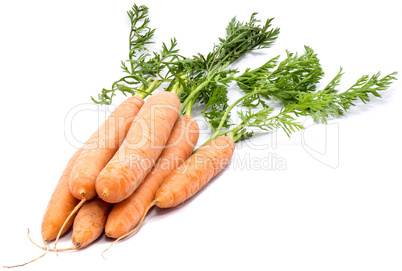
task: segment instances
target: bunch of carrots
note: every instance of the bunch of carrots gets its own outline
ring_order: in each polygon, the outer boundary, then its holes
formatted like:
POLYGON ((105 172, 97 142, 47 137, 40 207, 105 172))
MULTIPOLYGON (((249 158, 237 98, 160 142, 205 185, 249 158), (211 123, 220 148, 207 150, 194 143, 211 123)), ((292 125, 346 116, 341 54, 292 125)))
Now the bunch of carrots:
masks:
POLYGON ((150 54, 145 46, 151 42, 155 30, 149 27, 148 8, 134 5, 128 14, 131 21, 129 59, 121 65, 126 75, 113 83, 111 89, 103 89, 97 99, 92 98, 97 104, 110 104, 117 92, 131 96, 121 103, 100 127, 70 159, 47 206, 42 223, 42 235, 44 246, 39 246, 47 252, 80 249, 89 245, 103 233, 117 241, 131 234, 139 228, 149 209, 156 205, 160 208, 171 208, 179 205, 197 193, 228 164, 235 150, 235 142, 252 137, 256 128, 267 132, 282 128, 288 135, 303 128, 297 118, 301 116, 312 116, 315 121, 325 123, 329 117, 336 117, 345 113, 358 99, 365 103, 370 100, 369 95, 380 96, 379 91, 386 90, 395 78, 393 73, 381 78, 379 73, 372 76, 363 75, 357 82, 344 92, 338 92, 342 70, 322 89, 318 90, 317 86, 324 74, 316 54, 307 45, 302 55, 286 52, 286 57, 280 63, 278 55, 256 69, 248 69, 240 75, 238 70, 233 68, 235 61, 251 51, 270 47, 278 37, 279 28, 271 28, 272 19, 268 19, 262 26, 253 13, 249 22, 230 21, 225 35, 208 55, 198 54, 190 58, 180 55, 175 38, 171 40, 170 47, 163 43, 161 51, 150 54), (192 115, 194 105, 201 109, 201 113, 212 130, 211 137, 195 150, 199 135, 199 127, 192 115), (57 243, 60 237, 72 226, 73 248, 57 249, 57 243), (228 94, 236 84, 244 94, 230 105, 228 94), (238 113, 240 123, 234 123, 231 118, 234 108, 243 107, 238 113), (278 112, 268 104, 271 99, 282 102, 282 106, 278 112), (164 90, 155 92, 162 84, 166 86, 164 90), (53 248, 48 247, 55 240, 53 248))

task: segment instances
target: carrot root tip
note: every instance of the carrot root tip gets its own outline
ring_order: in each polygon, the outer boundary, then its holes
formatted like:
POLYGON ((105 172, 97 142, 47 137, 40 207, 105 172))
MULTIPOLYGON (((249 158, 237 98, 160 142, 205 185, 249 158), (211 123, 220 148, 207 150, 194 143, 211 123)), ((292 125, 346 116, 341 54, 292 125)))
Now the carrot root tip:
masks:
POLYGON ((57 236, 55 240, 54 247, 54 251, 57 256, 58 256, 57 249, 57 244, 60 237, 62 233, 65 226, 72 216, 72 215, 76 213, 86 201, 86 200, 84 197, 80 202, 80 203, 76 205, 76 206, 66 219, 63 224, 59 231, 57 236))
MULTIPOLYGON (((49 246, 48 246, 47 242, 44 242, 45 248, 46 246, 46 251, 41 255, 38 257, 34 259, 29 261, 22 264, 10 266, 3 266, 3 268, 10 268, 21 267, 36 261, 44 257, 50 250, 49 246)), ((28 229, 28 233, 29 235, 29 231, 28 229)))

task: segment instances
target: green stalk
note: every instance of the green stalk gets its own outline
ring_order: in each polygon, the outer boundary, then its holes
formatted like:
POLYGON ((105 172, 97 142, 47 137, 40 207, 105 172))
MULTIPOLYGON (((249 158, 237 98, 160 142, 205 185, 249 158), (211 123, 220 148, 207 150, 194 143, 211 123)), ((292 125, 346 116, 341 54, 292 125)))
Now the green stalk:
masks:
POLYGON ((171 92, 177 95, 180 93, 179 86, 179 82, 176 82, 173 86, 170 92, 171 92))
MULTIPOLYGON (((129 41, 129 59, 132 60, 132 45, 131 40, 132 42, 133 27, 131 26, 129 41)), ((134 71, 134 64, 131 60, 130 62, 131 72, 133 75, 134 71)))
POLYGON ((218 137, 221 130, 231 110, 238 104, 243 100, 247 98, 260 92, 260 90, 256 90, 254 91, 249 93, 235 101, 232 105, 228 107, 224 114, 218 127, 213 135, 208 141, 210 141, 218 137))
POLYGON ((191 100, 188 104, 188 106, 187 106, 185 115, 191 116, 192 112, 192 110, 194 103, 196 99, 191 100))
POLYGON ((184 112, 185 109, 188 104, 194 97, 197 94, 209 83, 209 80, 206 80, 195 89, 193 90, 182 104, 180 110, 181 113, 184 112))
MULTIPOLYGON (((157 78, 156 78, 147 89, 143 90, 142 91, 141 87, 145 88, 143 83, 143 85, 142 85, 135 95, 135 96, 139 97, 143 99, 147 97, 149 95, 157 88, 158 88, 161 83, 157 78)), ((152 82, 152 78, 148 78, 147 80, 148 84, 151 80, 152 82)))
POLYGON ((237 142, 243 135, 246 131, 246 129, 244 129, 239 133, 237 134, 233 132, 232 132, 227 136, 233 140, 233 142, 237 142))
POLYGON ((196 100, 197 100, 197 99, 200 93, 198 93, 198 95, 194 96, 194 97, 188 104, 186 108, 186 112, 185 115, 191 116, 192 114, 192 110, 196 100))

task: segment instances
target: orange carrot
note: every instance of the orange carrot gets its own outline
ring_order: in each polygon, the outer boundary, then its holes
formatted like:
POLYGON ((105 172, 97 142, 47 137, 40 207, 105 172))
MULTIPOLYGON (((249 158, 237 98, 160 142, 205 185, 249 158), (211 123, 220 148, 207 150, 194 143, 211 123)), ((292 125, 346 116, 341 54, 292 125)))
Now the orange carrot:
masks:
POLYGON ((109 117, 99 128, 87 143, 83 146, 82 151, 75 164, 71 173, 70 180, 70 189, 73 195, 78 199, 84 199, 88 200, 92 198, 96 195, 95 186, 95 181, 98 175, 113 156, 123 141, 134 118, 138 113, 144 102, 142 98, 135 96, 127 99, 115 109, 115 110, 109 117))
POLYGON ((232 157, 234 150, 234 144, 233 140, 225 136, 223 136, 211 141, 202 147, 185 162, 169 175, 158 190, 155 196, 155 204, 161 208, 166 208, 175 207, 194 195, 225 167, 232 157))
POLYGON ((80 153, 70 173, 69 185, 70 191, 74 197, 81 200, 71 212, 60 229, 55 241, 54 248, 57 254, 56 246, 59 238, 70 218, 79 210, 86 200, 93 198, 96 194, 95 187, 95 181, 97 176, 102 169, 110 160, 118 149, 124 138, 135 116, 139 111, 144 102, 142 98, 135 96, 127 99, 114 110, 108 118, 88 140, 82 148, 80 153))
POLYGON ((104 201, 112 203, 117 203, 129 197, 140 184, 152 168, 155 162, 163 150, 178 117, 180 102, 176 94, 164 91, 153 95, 148 99, 135 118, 125 139, 118 151, 112 159, 101 172, 97 178, 95 187, 98 194, 104 201))
POLYGON ((177 121, 172 131, 165 148, 151 171, 146 177, 139 187, 136 189, 132 195, 123 201, 114 205, 108 217, 105 228, 105 232, 108 237, 117 238, 129 232, 140 220, 143 215, 146 208, 153 200, 156 192, 167 176, 190 156, 197 142, 199 135, 199 128, 197 122, 191 116, 181 115, 177 121))
POLYGON ((161 208, 166 208, 175 207, 191 197, 204 187, 207 183, 223 169, 230 160, 234 151, 234 143, 232 139, 226 136, 221 136, 209 142, 197 150, 193 155, 177 168, 166 178, 161 186, 156 192, 154 200, 147 206, 141 219, 137 226, 132 230, 116 239, 104 252, 106 252, 113 244, 129 235, 138 229, 141 225, 148 211, 155 205, 161 208))
MULTIPOLYGON (((52 195, 45 212, 42 222, 41 231, 43 240, 47 243, 55 239, 63 224, 66 220, 75 207, 79 202, 71 193, 69 189, 69 181, 70 173, 77 159, 81 152, 79 149, 72 157, 69 161, 52 195)), ((67 222, 61 234, 67 231, 71 226, 75 217, 71 217, 67 222)))
POLYGON ((98 198, 97 198, 85 203, 79 211, 74 221, 73 229, 72 240, 74 244, 77 248, 84 248, 98 238, 103 232, 108 214, 111 208, 111 204, 105 202, 98 198))
MULTIPOLYGON (((30 238, 29 233, 29 228, 27 235, 29 239, 33 244, 42 249, 46 251, 38 257, 25 263, 11 266, 2 266, 6 268, 21 267, 38 260, 46 255, 50 251, 55 251, 56 253, 59 251, 69 251, 79 249, 84 247, 88 245, 98 238, 101 234, 103 232, 106 221, 107 216, 111 208, 111 204, 105 202, 98 198, 85 203, 79 211, 76 216, 74 220, 73 231, 72 239, 75 247, 62 249, 50 249, 46 240, 43 247, 37 244, 30 238)), ((79 201, 71 195, 77 202, 79 201)))
POLYGON ((37 245, 29 236, 29 229, 28 232, 28 238, 36 245, 46 251, 43 254, 36 258, 25 263, 11 266, 2 266, 5 268, 21 267, 38 260, 46 255, 51 250, 47 243, 57 238, 57 236, 65 233, 70 228, 73 223, 74 215, 70 215, 73 211, 79 202, 71 193, 69 189, 69 179, 71 171, 77 159, 81 152, 79 149, 70 159, 65 168, 53 193, 45 211, 42 222, 41 229, 42 238, 44 243, 44 247, 37 245))

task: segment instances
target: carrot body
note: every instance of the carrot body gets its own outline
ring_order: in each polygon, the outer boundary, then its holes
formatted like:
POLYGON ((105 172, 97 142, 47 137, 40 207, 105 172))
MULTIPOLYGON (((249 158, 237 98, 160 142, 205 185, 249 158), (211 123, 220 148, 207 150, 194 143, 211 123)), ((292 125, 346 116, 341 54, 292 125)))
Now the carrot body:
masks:
POLYGON ((156 193, 155 198, 156 205, 161 208, 166 208, 175 207, 194 195, 203 187, 215 176, 221 171, 230 160, 234 151, 234 142, 229 137, 223 136, 211 141, 202 147, 180 166, 171 173, 166 179, 156 193))
POLYGON ((105 202, 116 203, 128 198, 140 184, 151 169, 168 141, 171 131, 178 117, 180 102, 176 94, 164 91, 153 95, 145 103, 135 118, 125 139, 118 151, 112 159, 101 172, 97 178, 95 187, 98 194, 105 202))
POLYGON ((197 122, 190 116, 183 115, 179 117, 172 131, 168 141, 167 146, 160 155, 158 160, 151 171, 140 185, 131 196, 114 206, 108 217, 105 229, 106 235, 113 238, 117 238, 129 232, 140 220, 143 215, 146 208, 154 199, 155 193, 169 174, 186 160, 191 154, 197 142, 199 135, 199 128, 197 122))
POLYGON ((70 189, 73 195, 78 199, 84 199, 88 200, 92 198, 96 195, 95 186, 95 182, 98 175, 113 156, 118 149, 125 137, 134 118, 138 113, 144 102, 142 98, 134 96, 127 99, 114 110, 108 118, 91 137, 84 145, 71 173, 70 180, 70 189))
MULTIPOLYGON (((71 171, 77 159, 81 152, 79 149, 72 157, 69 161, 53 193, 45 211, 42 222, 41 229, 42 236, 43 240, 47 242, 51 241, 55 239, 64 222, 75 207, 79 202, 71 193, 69 189, 69 179, 71 171)), ((70 228, 73 222, 74 218, 71 218, 67 223, 61 235, 70 228)))
POLYGON ((75 218, 73 228, 72 240, 74 244, 77 248, 82 248, 88 245, 98 238, 103 232, 108 214, 111 208, 111 204, 105 202, 98 198, 92 200, 85 203, 78 212, 77 216, 75 218))

